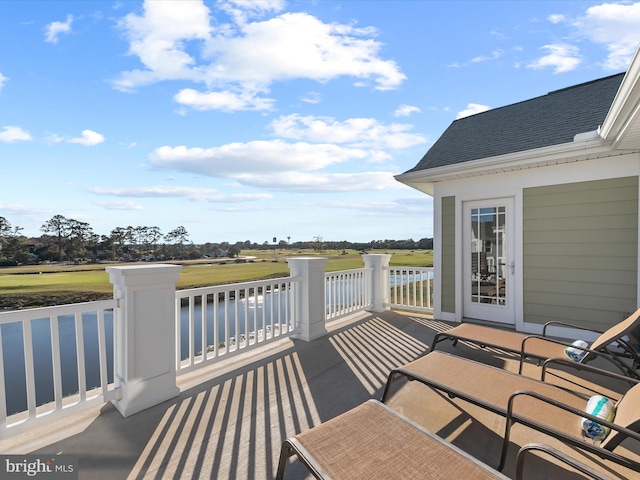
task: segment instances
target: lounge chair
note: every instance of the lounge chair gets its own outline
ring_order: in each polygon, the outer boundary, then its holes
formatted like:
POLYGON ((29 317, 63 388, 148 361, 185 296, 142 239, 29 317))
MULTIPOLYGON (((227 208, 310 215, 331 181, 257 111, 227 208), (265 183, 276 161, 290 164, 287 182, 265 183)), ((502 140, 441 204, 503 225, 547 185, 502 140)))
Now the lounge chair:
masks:
MULTIPOLYGON (((564 349, 572 343, 559 340, 547 336, 547 329, 551 326, 564 326, 594 332, 585 328, 560 322, 549 322, 544 325, 542 335, 530 335, 512 331, 466 323, 462 323, 449 330, 436 334, 433 341, 432 351, 436 349, 439 342, 448 339, 454 340, 454 346, 460 340, 484 347, 490 347, 509 352, 520 354, 520 362, 519 373, 522 372, 524 359, 528 357, 544 360, 549 358, 565 356, 564 349)), ((580 361, 585 364, 601 354, 612 362, 626 375, 639 379, 640 354, 623 338, 632 330, 640 325, 640 308, 623 321, 603 332, 595 332, 601 334, 588 348, 580 349, 586 352, 580 361), (623 350, 622 354, 612 349, 613 345, 617 345, 623 350), (631 366, 624 358, 633 360, 631 366)))
MULTIPOLYGON (((287 440, 282 445, 276 480, 283 479, 289 457, 295 454, 316 479, 370 480, 374 478, 389 480, 397 479, 438 478, 508 479, 504 475, 374 399, 370 400, 343 414, 287 440)), ((524 456, 533 451, 540 451, 552 456, 595 479, 607 479, 602 474, 548 446, 533 444, 526 446, 518 456, 517 479, 522 478, 523 472, 524 456)))
MULTIPOLYGON (((640 381, 621 375, 580 364, 578 368, 628 382, 632 386, 617 403, 615 419, 611 423, 586 414, 587 394, 571 391, 549 383, 523 376, 498 368, 443 352, 436 351, 390 372, 382 399, 383 403, 387 401, 391 385, 397 377, 402 376, 446 393, 452 398, 456 397, 507 418, 498 470, 504 468, 509 442, 510 430, 513 423, 520 423, 568 443, 632 469, 640 469, 640 464, 612 451, 625 439, 632 438, 640 442, 640 408, 640 381), (598 445, 585 440, 579 423, 582 417, 590 419, 611 428, 609 435, 598 445)), ((562 361, 554 358, 555 364, 562 361)), ((566 365, 575 363, 567 360, 566 365)))

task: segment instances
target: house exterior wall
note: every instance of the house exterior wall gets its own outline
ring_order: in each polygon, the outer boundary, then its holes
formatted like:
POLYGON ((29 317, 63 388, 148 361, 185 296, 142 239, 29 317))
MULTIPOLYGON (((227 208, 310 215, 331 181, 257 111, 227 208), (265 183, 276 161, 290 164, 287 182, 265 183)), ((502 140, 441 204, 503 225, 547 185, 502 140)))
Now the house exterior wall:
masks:
POLYGON ((594 330, 603 330, 618 322, 636 309, 638 250, 638 176, 528 188, 523 189, 523 310, 525 323, 541 324, 553 320, 577 323, 594 330))
POLYGON ((616 323, 640 304, 638 220, 640 153, 628 154, 571 163, 436 182, 432 189, 436 211, 434 216, 435 282, 434 315, 437 319, 458 322, 464 319, 463 296, 464 286, 462 240, 464 202, 506 198, 514 199, 515 273, 513 279, 516 307, 514 325, 517 330, 538 333, 542 330, 543 317, 554 317, 558 320, 572 322, 578 316, 578 323, 587 326, 616 323), (577 295, 557 314, 544 313, 542 307, 560 296, 575 295, 571 292, 584 288, 584 279, 579 269, 559 268, 553 270, 536 267, 536 262, 545 261, 545 248, 566 266, 581 261, 600 281, 592 281, 586 294, 577 295), (567 246, 566 241, 573 233, 561 231, 570 224, 566 219, 553 219, 561 211, 572 217, 571 222, 579 222, 576 233, 581 243, 567 246), (544 244, 535 231, 542 227, 559 229, 557 233, 548 233, 544 244), (562 252, 581 252, 580 258, 563 259, 562 252), (557 283, 540 284, 562 280, 562 275, 568 275, 559 291, 557 283), (599 284, 610 283, 612 276, 617 283, 607 288, 599 284), (542 206, 546 196, 554 205, 542 206), (590 310, 595 302, 600 305, 594 310, 590 310), (601 293, 592 293, 597 287, 601 293), (583 299, 588 306, 581 306, 583 299))
POLYGON ((442 239, 441 253, 442 263, 442 269, 441 276, 442 280, 441 297, 441 307, 443 312, 451 313, 455 313, 456 309, 456 254, 456 237, 455 232, 456 226, 455 203, 455 197, 451 196, 442 199, 441 231, 442 239))

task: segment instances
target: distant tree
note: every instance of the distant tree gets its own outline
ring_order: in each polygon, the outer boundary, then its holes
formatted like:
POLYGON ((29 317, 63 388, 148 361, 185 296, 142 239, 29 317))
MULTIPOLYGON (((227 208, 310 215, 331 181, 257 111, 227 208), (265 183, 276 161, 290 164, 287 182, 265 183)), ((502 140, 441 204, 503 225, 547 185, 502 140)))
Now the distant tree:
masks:
POLYGON ((29 256, 28 247, 26 242, 27 238, 19 233, 24 229, 18 226, 12 227, 9 221, 2 217, 0 217, 0 259, 9 259, 19 263, 27 263, 29 256))
POLYGON ((4 217, 0 216, 0 237, 4 237, 10 233, 12 229, 11 225, 8 220, 7 221, 4 217))
POLYGON ((184 245, 187 240, 189 235, 185 227, 180 226, 165 235, 165 239, 167 243, 171 244, 175 247, 174 250, 180 257, 184 252, 184 245))
POLYGON ((325 242, 324 244, 322 236, 317 236, 315 237, 314 237, 312 242, 308 242, 310 247, 317 251, 323 251, 326 247, 325 242))
POLYGON ((58 261, 62 261, 62 256, 63 246, 70 232, 69 220, 65 217, 61 215, 56 215, 41 226, 41 230, 45 233, 51 234, 57 247, 58 257, 58 261))
POLYGON ((241 247, 237 244, 230 246, 227 252, 230 258, 233 258, 238 257, 241 251, 241 247))
POLYGON ((95 235, 90 225, 86 222, 79 221, 74 219, 67 219, 67 229, 68 233, 67 238, 67 253, 70 258, 77 261, 85 258, 88 244, 93 238, 95 235))
POLYGON ((119 258, 124 255, 124 249, 127 242, 128 236, 128 230, 122 227, 118 227, 111 231, 109 237, 109 241, 112 251, 114 257, 119 258))

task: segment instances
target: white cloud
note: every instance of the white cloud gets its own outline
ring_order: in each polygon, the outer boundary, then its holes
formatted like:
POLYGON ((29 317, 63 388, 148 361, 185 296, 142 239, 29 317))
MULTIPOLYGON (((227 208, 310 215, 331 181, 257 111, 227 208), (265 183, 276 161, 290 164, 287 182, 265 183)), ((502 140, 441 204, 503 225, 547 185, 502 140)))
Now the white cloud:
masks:
POLYGON ((272 198, 272 195, 263 193, 253 194, 232 194, 220 193, 217 189, 195 187, 175 186, 169 186, 159 185, 159 186, 124 188, 89 187, 87 190, 95 194, 122 197, 147 198, 185 198, 193 201, 202 202, 253 202, 266 200, 272 198))
POLYGON ((57 44, 59 35, 63 34, 67 34, 71 32, 71 25, 73 21, 73 16, 68 14, 65 22, 55 21, 49 24, 45 28, 45 41, 49 43, 57 44))
POLYGON ((0 132, 0 142, 7 143, 11 143, 19 141, 28 141, 33 139, 29 132, 17 126, 4 126, 0 132))
POLYGON ((456 119, 459 119, 489 110, 490 106, 479 104, 473 103, 469 103, 466 109, 461 111, 457 113, 456 119))
POLYGON ((394 116, 397 117, 407 117, 414 113, 420 113, 421 109, 420 108, 416 106, 406 105, 400 105, 394 112, 394 116))
POLYGON ((473 63, 479 63, 492 60, 495 60, 503 56, 506 53, 501 49, 495 49, 490 56, 479 56, 475 57, 470 61, 473 63))
POLYGON ((579 17, 574 24, 580 34, 595 43, 603 44, 609 53, 604 63, 605 68, 612 70, 626 70, 637 47, 640 42, 640 3, 604 3, 587 9, 585 15, 579 17))
POLYGON ((331 117, 303 116, 296 114, 275 118, 270 125, 275 135, 286 138, 316 142, 331 142, 341 144, 347 144, 353 147, 368 148, 378 148, 401 149, 426 143, 427 139, 422 135, 408 132, 414 126, 407 124, 395 124, 385 125, 372 118, 352 118, 341 122, 331 117))
POLYGON ((541 49, 548 51, 548 54, 528 64, 526 68, 537 69, 542 69, 550 67, 554 69, 554 73, 562 73, 572 71, 581 63, 581 59, 579 55, 579 50, 576 46, 565 44, 553 44, 541 47, 541 49))
POLYGON ((290 192, 317 193, 367 191, 377 191, 403 188, 404 186, 395 180, 391 172, 328 173, 286 172, 276 176, 268 175, 258 175, 250 173, 245 173, 234 176, 242 183, 250 186, 290 192))
POLYGON ((250 18, 260 17, 270 12, 279 12, 285 7, 285 0, 222 0, 219 4, 220 8, 232 17, 237 24, 244 24, 250 18))
POLYGON ((123 72, 114 82, 114 87, 128 92, 140 86, 165 80, 182 79, 204 84, 207 90, 201 92, 185 89, 175 96, 176 101, 200 109, 266 109, 274 102, 267 96, 271 85, 278 81, 301 78, 324 82, 343 76, 353 77, 359 81, 372 81, 378 90, 396 89, 406 78, 395 62, 380 58, 381 43, 373 38, 376 33, 375 29, 335 23, 327 24, 306 13, 285 13, 263 21, 252 21, 251 17, 279 11, 284 3, 276 1, 247 2, 241 1, 224 2, 218 5, 229 13, 234 23, 224 24, 218 19, 212 22, 211 10, 201 1, 163 2, 146 1, 141 15, 129 14, 120 21, 119 25, 130 45, 129 53, 138 57, 145 68, 123 72))
POLYGON ((105 138, 103 135, 91 130, 82 130, 81 137, 73 138, 66 141, 69 143, 80 144, 86 146, 94 146, 101 143, 105 142, 105 138))
POLYGON ((270 99, 257 97, 257 92, 246 91, 235 92, 231 91, 209 92, 202 92, 192 89, 183 89, 174 96, 174 100, 178 103, 188 106, 198 110, 219 110, 228 111, 251 110, 268 110, 272 108, 274 100, 270 99))
POLYGON ((114 210, 137 211, 145 209, 139 204, 133 201, 129 200, 123 200, 125 201, 101 202, 96 202, 96 204, 101 206, 109 210, 114 210))
POLYGON ((0 72, 0 90, 1 92, 6 83, 9 79, 9 78, 5 76, 0 72))
POLYGON ((334 164, 354 160, 368 160, 384 154, 361 149, 347 148, 329 144, 312 144, 303 142, 289 143, 279 140, 270 141, 254 141, 246 143, 232 143, 218 147, 206 148, 179 146, 175 147, 165 146, 156 149, 150 156, 150 163, 156 167, 190 172, 208 176, 237 178, 238 173, 250 172, 273 175, 288 171, 306 170, 307 171, 318 170, 334 164))
POLYGON ((554 24, 562 23, 562 22, 566 21, 566 19, 565 15, 561 14, 553 14, 548 17, 549 22, 550 22, 554 24))
POLYGON ((312 91, 301 97, 301 101, 311 104, 317 104, 321 102, 321 94, 318 92, 312 91))

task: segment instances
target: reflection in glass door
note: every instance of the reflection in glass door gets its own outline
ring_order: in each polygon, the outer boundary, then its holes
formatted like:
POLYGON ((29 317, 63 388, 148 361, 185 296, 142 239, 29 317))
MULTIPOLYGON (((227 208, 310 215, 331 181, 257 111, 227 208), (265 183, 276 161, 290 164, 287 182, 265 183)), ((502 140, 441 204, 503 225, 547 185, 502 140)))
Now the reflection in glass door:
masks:
POLYGON ((464 317, 507 323, 515 323, 515 312, 512 281, 514 277, 512 220, 513 199, 503 199, 501 200, 471 202, 465 203, 465 226, 463 230, 464 254, 464 317))
POLYGON ((506 260, 505 230, 506 214, 504 206, 495 207, 475 208, 471 209, 471 284, 471 302, 476 303, 487 303, 497 305, 506 306, 506 291, 507 287, 505 274, 506 260))

